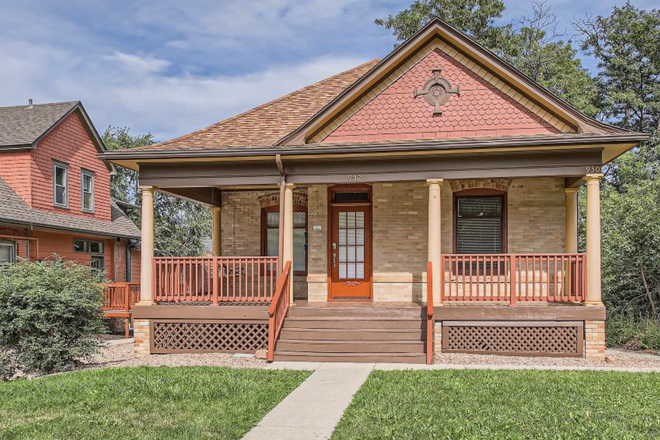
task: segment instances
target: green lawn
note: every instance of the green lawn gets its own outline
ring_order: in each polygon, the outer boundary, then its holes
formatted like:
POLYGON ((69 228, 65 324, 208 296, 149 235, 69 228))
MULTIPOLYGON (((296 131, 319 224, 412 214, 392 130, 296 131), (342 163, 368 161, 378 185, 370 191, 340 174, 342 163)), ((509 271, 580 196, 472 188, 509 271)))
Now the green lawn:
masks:
POLYGON ((0 384, 0 439, 60 439, 64 440, 137 439, 239 439, 262 419, 264 415, 308 377, 310 373, 295 371, 275 371, 200 367, 188 368, 158 368, 140 367, 78 372, 28 381, 24 380, 0 384))
POLYGON ((356 395, 332 436, 332 440, 361 439, 569 439, 647 439, 660 438, 660 374, 648 374, 596 372, 445 370, 441 371, 424 371, 374 372, 356 395))

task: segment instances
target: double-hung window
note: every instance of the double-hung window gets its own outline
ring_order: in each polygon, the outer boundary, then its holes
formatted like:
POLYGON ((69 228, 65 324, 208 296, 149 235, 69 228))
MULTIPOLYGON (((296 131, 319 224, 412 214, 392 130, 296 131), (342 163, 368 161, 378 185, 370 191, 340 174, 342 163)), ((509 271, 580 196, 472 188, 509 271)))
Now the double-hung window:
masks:
POLYGON ((55 206, 68 208, 68 167, 66 164, 59 162, 53 162, 53 202, 55 206))
MULTIPOLYGON (((293 220, 294 234, 293 240, 294 252, 293 270, 295 274, 307 274, 307 209, 303 206, 294 206, 293 220)), ((265 256, 277 256, 279 252, 279 205, 268 207, 262 209, 262 249, 265 256)))
POLYGON ((7 264, 14 263, 16 260, 16 243, 12 241, 0 241, 0 266, 7 264))
POLYGON ((89 212, 94 212, 94 173, 90 171, 82 169, 81 174, 81 203, 82 211, 89 212))

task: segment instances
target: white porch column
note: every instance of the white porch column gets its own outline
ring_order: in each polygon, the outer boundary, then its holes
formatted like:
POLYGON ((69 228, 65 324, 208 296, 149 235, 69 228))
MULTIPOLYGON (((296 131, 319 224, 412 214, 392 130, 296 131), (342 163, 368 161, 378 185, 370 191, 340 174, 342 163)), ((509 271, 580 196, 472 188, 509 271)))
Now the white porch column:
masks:
MULTIPOLYGON (((292 265, 294 256, 293 245, 293 190, 296 185, 289 183, 285 184, 284 199, 284 220, 283 224, 284 228, 283 237, 283 260, 281 263, 283 268, 287 261, 291 261, 292 265)), ((293 304, 293 268, 292 266, 289 282, 290 304, 293 304)))
POLYGON ((212 222, 212 252, 213 256, 222 256, 221 239, 221 207, 217 206, 211 206, 212 222))
POLYGON ((577 253, 578 249, 578 194, 579 188, 565 188, 565 248, 565 252, 570 253, 577 253))
POLYGON ((440 273, 442 269, 440 264, 441 254, 441 186, 443 179, 431 179, 426 181, 429 187, 428 214, 428 261, 432 263, 432 280, 433 298, 436 303, 440 302, 440 273))
POLYGON ((587 182, 587 222, 586 226, 587 280, 587 294, 586 303, 593 305, 602 305, 601 282, 601 238, 600 215, 600 181, 603 176, 602 174, 589 174, 584 178, 587 182))
POLYGON ((141 271, 140 300, 138 305, 153 305, 153 273, 152 263, 154 255, 154 187, 141 187, 142 202, 141 209, 141 271))

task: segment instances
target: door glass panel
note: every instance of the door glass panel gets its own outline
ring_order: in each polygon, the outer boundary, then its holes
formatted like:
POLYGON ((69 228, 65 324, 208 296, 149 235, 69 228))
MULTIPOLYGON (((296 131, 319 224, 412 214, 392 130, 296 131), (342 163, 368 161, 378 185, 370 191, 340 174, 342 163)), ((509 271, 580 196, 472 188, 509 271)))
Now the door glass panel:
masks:
POLYGON ((365 275, 365 216, 364 212, 338 212, 338 269, 339 279, 364 279, 365 275))
POLYGON ((364 270, 364 264, 362 263, 358 263, 356 266, 356 278, 363 278, 365 277, 364 270))
POLYGON ((350 262, 354 262, 355 260, 355 247, 353 246, 348 246, 347 249, 347 261, 350 262))
POLYGON ((360 228, 364 228, 364 212, 357 212, 356 215, 356 227, 360 228))
POLYGON ((356 231, 352 229, 348 229, 350 230, 347 230, 347 244, 350 245, 354 245, 355 243, 356 235, 356 231))
POLYGON ((346 215, 348 213, 343 212, 340 212, 339 215, 339 220, 338 225, 340 229, 342 228, 346 228, 347 224, 346 215))
POLYGON ((356 278, 356 271, 355 264, 348 264, 348 269, 347 278, 350 279, 356 278))
POLYGON ((364 245, 364 230, 362 229, 358 229, 354 232, 356 232, 356 244, 359 245, 364 245))
POLYGON ((339 278, 342 279, 343 279, 347 278, 347 273, 346 264, 340 264, 339 267, 339 278))
POLYGON ((346 248, 345 246, 340 246, 339 249, 339 262, 346 262, 347 259, 346 248))
POLYGON ((364 247, 362 246, 358 246, 356 249, 356 261, 360 262, 364 262, 364 247))
POLYGON ((347 244, 346 235, 346 229, 340 229, 339 232, 339 244, 341 245, 345 245, 347 244))
POLYGON ((355 226, 356 213, 354 212, 351 212, 347 213, 347 227, 350 228, 354 228, 355 226))

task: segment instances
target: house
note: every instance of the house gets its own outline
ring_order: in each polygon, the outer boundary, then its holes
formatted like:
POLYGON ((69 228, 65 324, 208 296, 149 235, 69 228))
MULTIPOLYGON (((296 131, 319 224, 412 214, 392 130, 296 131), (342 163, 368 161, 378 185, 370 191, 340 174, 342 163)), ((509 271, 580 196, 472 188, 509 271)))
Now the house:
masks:
POLYGON ((142 196, 142 294, 134 316, 136 351, 146 353, 210 351, 247 352, 267 348, 268 360, 433 362, 433 352, 455 352, 604 358, 606 311, 601 299, 600 184, 602 167, 646 139, 646 135, 625 131, 582 114, 465 35, 437 18, 382 59, 368 62, 206 128, 157 145, 99 154, 111 163, 138 170, 142 196), (153 193, 158 191, 198 201, 213 211, 213 256, 194 258, 153 258, 153 193), (577 191, 586 184, 586 254, 578 251, 577 191))
POLYGON ((110 189, 111 167, 95 156, 105 151, 104 145, 81 103, 77 101, 42 104, 33 104, 31 99, 28 105, 0 108, 0 265, 20 259, 43 260, 55 255, 90 266, 95 270, 103 270, 110 281, 124 282, 139 279, 140 273, 138 242, 141 232, 111 198, 110 189))

